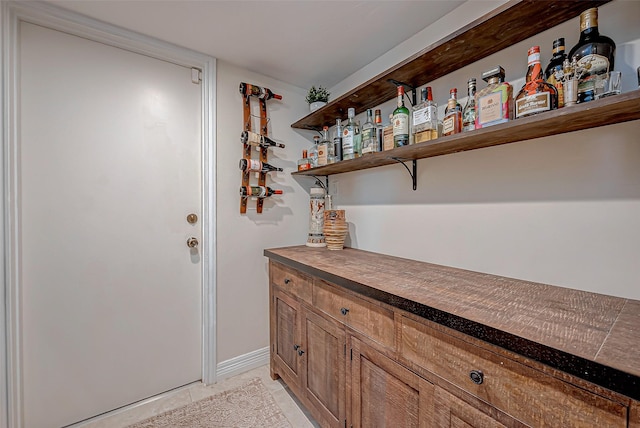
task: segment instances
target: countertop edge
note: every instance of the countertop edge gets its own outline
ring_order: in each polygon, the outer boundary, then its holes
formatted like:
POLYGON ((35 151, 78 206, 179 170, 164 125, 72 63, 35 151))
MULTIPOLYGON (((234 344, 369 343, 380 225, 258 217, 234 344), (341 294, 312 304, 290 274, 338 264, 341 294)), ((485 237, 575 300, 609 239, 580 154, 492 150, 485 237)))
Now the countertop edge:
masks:
POLYGON ((488 343, 502 348, 569 374, 626 396, 635 400, 640 400, 640 377, 589 359, 577 356, 507 332, 404 298, 328 272, 318 268, 296 261, 265 248, 264 256, 305 273, 352 291, 421 317, 488 343))

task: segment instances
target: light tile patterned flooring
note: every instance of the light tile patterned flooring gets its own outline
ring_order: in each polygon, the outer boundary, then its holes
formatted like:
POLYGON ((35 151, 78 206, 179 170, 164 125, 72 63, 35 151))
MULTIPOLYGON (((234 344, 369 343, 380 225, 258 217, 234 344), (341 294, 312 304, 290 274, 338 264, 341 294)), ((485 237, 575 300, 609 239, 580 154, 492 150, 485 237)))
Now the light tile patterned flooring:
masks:
POLYGON ((288 387, 280 380, 274 381, 270 378, 269 366, 265 365, 244 373, 221 381, 213 385, 205 386, 199 383, 189 385, 135 405, 108 413, 79 424, 71 425, 75 428, 122 428, 156 415, 185 405, 242 385, 249 380, 257 377, 261 379, 267 389, 272 395, 275 401, 289 421, 293 428, 317 428, 318 424, 309 416, 307 412, 288 391, 288 387))

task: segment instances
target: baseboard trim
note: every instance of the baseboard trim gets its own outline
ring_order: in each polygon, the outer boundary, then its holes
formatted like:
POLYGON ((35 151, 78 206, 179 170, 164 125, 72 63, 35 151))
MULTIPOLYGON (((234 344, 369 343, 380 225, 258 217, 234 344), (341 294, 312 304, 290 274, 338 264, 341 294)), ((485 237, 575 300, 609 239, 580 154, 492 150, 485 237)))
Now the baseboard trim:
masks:
POLYGON ((216 376, 216 380, 219 381, 230 377, 242 373, 269 363, 269 347, 265 347, 260 349, 244 354, 222 362, 217 365, 216 376))

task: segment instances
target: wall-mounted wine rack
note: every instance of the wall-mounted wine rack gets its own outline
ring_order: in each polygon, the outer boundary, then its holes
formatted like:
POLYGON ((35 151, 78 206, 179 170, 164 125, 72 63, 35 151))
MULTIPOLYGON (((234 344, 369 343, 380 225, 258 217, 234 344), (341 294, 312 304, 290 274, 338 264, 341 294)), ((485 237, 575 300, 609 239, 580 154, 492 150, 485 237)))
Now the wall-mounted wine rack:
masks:
MULTIPOLYGON (((262 164, 267 164, 268 158, 268 122, 266 101, 273 98, 281 100, 281 96, 274 93, 267 88, 241 82, 238 89, 243 96, 243 109, 244 131, 250 135, 255 132, 253 129, 253 117, 251 113, 251 98, 256 99, 259 104, 260 116, 259 118, 260 122, 258 134, 262 144, 255 145, 259 154, 259 159, 262 164)), ((264 191, 256 196, 249 191, 243 195, 243 189, 252 189, 251 182, 252 171, 248 168, 242 171, 242 185, 241 190, 240 213, 245 214, 247 210, 247 204, 250 197, 255 197, 256 201, 256 210, 258 214, 262 213, 265 198, 271 196, 270 190, 266 186, 266 176, 268 172, 263 170, 256 172, 258 179, 258 186, 264 191)), ((248 160, 250 164, 254 145, 250 144, 253 139, 255 144, 255 138, 242 138, 243 148, 243 158, 248 160)), ((283 143, 277 146, 284 147, 283 143)), ((281 193, 281 191, 277 191, 273 193, 281 193)))

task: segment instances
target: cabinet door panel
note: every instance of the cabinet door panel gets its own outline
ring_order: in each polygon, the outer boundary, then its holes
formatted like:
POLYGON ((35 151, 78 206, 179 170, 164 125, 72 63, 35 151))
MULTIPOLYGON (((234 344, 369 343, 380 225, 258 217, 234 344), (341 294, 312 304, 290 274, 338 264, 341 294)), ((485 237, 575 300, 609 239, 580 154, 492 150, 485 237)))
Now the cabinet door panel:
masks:
POLYGON ((341 325, 325 319, 307 310, 304 310, 304 348, 306 360, 305 377, 304 376, 305 393, 308 399, 323 415, 323 419, 332 426, 344 426, 345 416, 345 348, 346 341, 344 329, 341 325))
POLYGON ((277 366, 276 371, 279 375, 283 376, 288 383, 293 383, 292 387, 299 384, 300 363, 301 359, 296 349, 301 345, 301 336, 299 331, 300 315, 300 307, 298 303, 286 295, 276 290, 274 293, 274 303, 276 328, 274 349, 272 350, 274 361, 277 366))
POLYGON ((352 384, 351 393, 352 423, 353 427, 422 427, 433 426, 433 390, 434 386, 414 373, 394 362, 356 339, 352 337, 352 347, 351 378, 352 384))
POLYGON ((506 428, 504 425, 465 402, 450 394, 439 387, 435 387, 435 420, 436 426, 443 428, 506 428))

